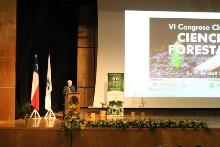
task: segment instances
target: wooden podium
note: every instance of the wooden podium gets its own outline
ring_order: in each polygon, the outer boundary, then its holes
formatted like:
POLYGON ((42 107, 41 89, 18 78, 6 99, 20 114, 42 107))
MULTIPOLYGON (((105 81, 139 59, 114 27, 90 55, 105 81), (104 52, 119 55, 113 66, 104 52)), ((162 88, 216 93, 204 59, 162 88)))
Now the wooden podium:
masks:
POLYGON ((65 95, 65 109, 68 108, 69 105, 72 104, 76 106, 76 111, 79 112, 80 112, 80 93, 76 92, 69 92, 69 93, 65 95))

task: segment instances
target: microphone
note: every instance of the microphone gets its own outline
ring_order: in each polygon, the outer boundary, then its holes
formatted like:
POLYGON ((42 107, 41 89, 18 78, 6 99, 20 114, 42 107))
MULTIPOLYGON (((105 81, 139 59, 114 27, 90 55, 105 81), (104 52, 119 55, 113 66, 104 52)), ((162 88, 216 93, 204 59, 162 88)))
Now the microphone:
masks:
POLYGON ((69 92, 70 91, 72 90, 71 86, 67 88, 69 88, 69 92))

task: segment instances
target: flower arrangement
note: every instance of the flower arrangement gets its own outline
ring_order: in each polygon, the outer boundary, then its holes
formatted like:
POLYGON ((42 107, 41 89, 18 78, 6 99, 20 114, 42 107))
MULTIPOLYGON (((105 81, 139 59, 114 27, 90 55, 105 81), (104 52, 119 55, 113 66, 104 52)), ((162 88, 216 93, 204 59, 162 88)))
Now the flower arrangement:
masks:
POLYGON ((107 128, 120 128, 124 129, 129 128, 208 128, 208 125, 206 121, 202 120, 161 120, 145 119, 141 119, 135 120, 127 119, 107 120, 99 120, 89 121, 87 122, 79 117, 77 112, 75 110, 75 106, 71 104, 67 110, 66 108, 64 120, 59 124, 59 127, 63 130, 71 130, 82 129, 85 127, 98 128, 102 127, 107 128))
POLYGON ((120 128, 124 129, 129 128, 208 128, 208 125, 206 121, 202 120, 169 120, 171 119, 165 120, 143 119, 139 119, 135 120, 131 119, 126 119, 106 120, 96 120, 84 121, 86 120, 80 118, 79 115, 76 110, 74 104, 70 104, 68 108, 66 109, 64 114, 65 114, 64 120, 60 122, 59 127, 63 130, 71 130, 82 129, 85 127, 98 128, 102 127, 107 128, 120 128))
POLYGON ((86 127, 91 127, 95 128, 100 127, 119 128, 158 128, 208 128, 208 126, 207 122, 203 121, 193 120, 156 120, 148 119, 150 120, 145 119, 141 120, 120 119, 118 120, 103 120, 89 121, 86 125, 86 127))
POLYGON ((110 115, 123 115, 123 102, 121 101, 109 101, 109 103, 107 109, 107 114, 110 115))
POLYGON ((82 129, 84 126, 84 120, 80 118, 78 112, 77 113, 76 108, 74 104, 70 104, 68 108, 65 110, 64 115, 64 120, 59 123, 58 126, 60 129, 65 130, 67 129, 68 130, 82 129))
POLYGON ((24 104, 20 112, 20 117, 25 118, 29 118, 34 109, 33 106, 32 107, 30 102, 26 102, 28 103, 24 104))

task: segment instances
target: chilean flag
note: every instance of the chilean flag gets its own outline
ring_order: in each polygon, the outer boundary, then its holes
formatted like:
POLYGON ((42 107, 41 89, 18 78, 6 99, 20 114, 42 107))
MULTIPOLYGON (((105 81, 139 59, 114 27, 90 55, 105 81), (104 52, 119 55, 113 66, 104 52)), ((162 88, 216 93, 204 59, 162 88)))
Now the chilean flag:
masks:
POLYGON ((31 104, 38 112, 39 110, 39 79, 38 68, 37 55, 35 55, 35 62, 33 74, 32 84, 31 99, 31 104))

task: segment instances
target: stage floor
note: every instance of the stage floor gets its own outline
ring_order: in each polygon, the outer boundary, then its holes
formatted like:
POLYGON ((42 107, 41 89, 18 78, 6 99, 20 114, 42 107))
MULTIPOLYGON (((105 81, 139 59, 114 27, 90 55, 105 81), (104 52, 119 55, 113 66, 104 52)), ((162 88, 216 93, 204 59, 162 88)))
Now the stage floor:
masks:
POLYGON ((18 119, 14 121, 0 121, 0 128, 9 128, 7 127, 14 128, 57 128, 57 124, 62 120, 58 119, 44 119, 43 117, 40 119, 33 119, 29 118, 25 119, 18 119))
POLYGON ((55 113, 56 118, 49 118, 51 119, 42 117, 40 119, 30 118, 21 119, 17 119, 13 121, 0 121, 0 128, 21 128, 19 129, 24 128, 57 128, 57 126, 63 119, 63 112, 59 112, 55 113))

